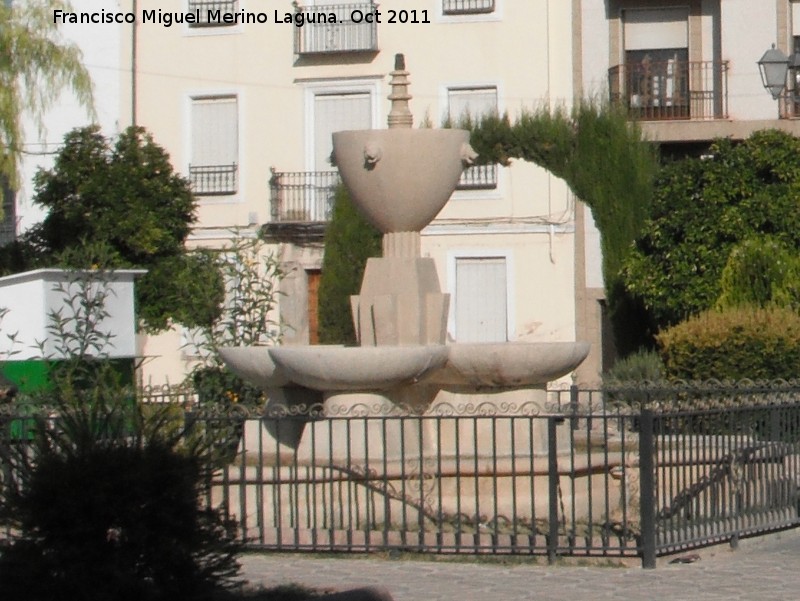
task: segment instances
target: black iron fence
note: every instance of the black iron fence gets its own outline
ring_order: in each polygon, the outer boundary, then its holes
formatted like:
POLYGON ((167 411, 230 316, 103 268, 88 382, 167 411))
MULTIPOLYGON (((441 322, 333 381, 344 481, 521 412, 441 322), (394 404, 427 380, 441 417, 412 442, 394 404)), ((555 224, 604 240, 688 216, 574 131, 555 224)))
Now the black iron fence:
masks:
POLYGON ((204 408, 189 394, 154 389, 142 400, 175 403, 183 407, 185 423, 203 431, 222 428, 234 434, 226 445, 225 458, 207 490, 206 503, 222 507, 236 520, 243 542, 255 549, 364 552, 395 549, 442 553, 565 556, 640 557, 644 566, 653 567, 657 556, 689 548, 797 526, 800 477, 800 388, 793 386, 713 386, 634 387, 599 390, 570 389, 534 394, 525 402, 435 402, 424 414, 390 405, 357 404, 345 410, 332 411, 330 406, 297 404, 291 395, 256 411, 236 406, 204 408))

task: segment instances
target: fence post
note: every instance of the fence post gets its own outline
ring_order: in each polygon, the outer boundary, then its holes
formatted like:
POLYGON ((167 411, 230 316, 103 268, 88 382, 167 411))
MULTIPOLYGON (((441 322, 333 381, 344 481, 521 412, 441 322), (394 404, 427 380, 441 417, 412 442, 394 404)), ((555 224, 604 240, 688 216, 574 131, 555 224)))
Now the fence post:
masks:
POLYGON ((639 449, 640 463, 639 461, 640 499, 641 546, 642 567, 646 569, 654 569, 656 565, 655 499, 654 462, 654 422, 652 409, 643 406, 640 417, 639 449))
POLYGON ((571 429, 574 431, 578 429, 578 419, 579 397, 579 389, 577 384, 570 384, 570 403, 571 429))
POLYGON ((557 456, 557 425, 559 421, 563 421, 563 418, 548 416, 548 465, 549 487, 549 529, 547 543, 548 559, 548 563, 552 564, 557 560, 558 540, 558 513, 559 501, 558 497, 559 485, 559 480, 557 456))

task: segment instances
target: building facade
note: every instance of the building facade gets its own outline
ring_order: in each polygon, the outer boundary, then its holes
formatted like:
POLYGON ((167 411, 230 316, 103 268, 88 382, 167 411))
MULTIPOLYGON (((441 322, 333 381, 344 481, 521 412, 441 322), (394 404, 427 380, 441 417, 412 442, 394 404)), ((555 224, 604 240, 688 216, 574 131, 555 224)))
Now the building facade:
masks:
MULTIPOLYGON (((778 128, 800 135, 799 71, 790 71, 786 88, 777 101, 762 86, 757 62, 773 44, 790 57, 800 50, 800 2, 785 0, 575 0, 573 28, 574 52, 574 87, 577 95, 607 94, 612 101, 622 103, 640 123, 646 137, 658 143, 664 157, 700 156, 717 137, 740 140, 761 129, 778 128)), ((603 280, 600 272, 598 236, 589 210, 578 202, 576 214, 576 309, 578 338, 592 342, 594 359, 577 369, 580 381, 591 380, 595 366, 604 363, 602 356, 610 347, 610 329, 603 327, 603 280)))
MULTIPOLYGON (((526 107, 571 105, 573 97, 573 5, 559 0, 430 0, 343 4, 249 0, 205 1, 183 0, 138 0, 136 112, 137 118, 169 152, 177 168, 191 180, 199 199, 199 220, 191 239, 192 245, 223 246, 233 228, 264 236, 286 270, 280 307, 285 344, 304 344, 315 340, 316 291, 322 266, 322 235, 330 215, 333 187, 339 178, 330 162, 331 134, 338 130, 386 127, 388 79, 396 53, 404 53, 409 70, 415 126, 437 126, 448 117, 496 111, 517 115, 526 107)), ((575 200, 564 182, 532 164, 515 164, 510 167, 486 166, 467 170, 450 202, 422 235, 422 253, 435 259, 443 290, 451 294, 449 338, 460 341, 575 340, 575 200)), ((145 381, 175 381, 191 362, 190 355, 170 360, 167 350, 181 345, 178 330, 146 341, 141 350, 152 358, 145 366, 145 381)))

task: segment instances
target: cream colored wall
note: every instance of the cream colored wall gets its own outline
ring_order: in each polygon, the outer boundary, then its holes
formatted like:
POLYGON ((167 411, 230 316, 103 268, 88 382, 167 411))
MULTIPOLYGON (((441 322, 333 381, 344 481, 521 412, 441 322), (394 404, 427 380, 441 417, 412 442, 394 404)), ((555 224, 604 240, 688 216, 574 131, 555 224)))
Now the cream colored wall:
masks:
MULTIPOLYGON (((356 57, 336 55, 320 59, 297 58, 293 53, 294 26, 273 23, 239 26, 237 32, 193 32, 184 26, 139 25, 138 119, 171 154, 174 164, 185 173, 189 159, 189 97, 194 94, 237 93, 240 113, 240 184, 237 196, 200 200, 198 233, 192 243, 210 245, 216 232, 254 220, 260 225, 269 220, 269 170, 306 171, 306 86, 345 79, 378 83, 378 127, 385 127, 389 72, 393 67, 394 53, 403 52, 411 75, 412 108, 417 126, 427 116, 436 126, 446 109, 446 85, 497 84, 501 109, 516 115, 525 107, 569 105, 572 99, 572 6, 564 0, 498 0, 499 14, 477 22, 442 19, 438 14, 439 0, 387 0, 379 4, 384 17, 392 9, 428 9, 432 24, 379 24, 377 55, 356 57)), ((452 249, 500 246, 514 250, 515 262, 515 335, 518 339, 574 340, 573 201, 564 183, 533 165, 517 164, 501 171, 499 190, 486 193, 458 193, 423 236, 423 249, 436 259, 440 278, 447 278, 447 253, 452 249), (505 233, 485 234, 486 227, 505 233)), ((148 378, 173 377, 186 365, 180 360, 164 360, 149 369, 148 378)), ((184 11, 185 0, 139 0, 139 10, 184 11)), ((242 0, 242 9, 267 11, 271 22, 275 4, 290 12, 291 4, 242 0)), ((165 357, 176 337, 148 340, 144 350, 165 357)), ((292 303, 292 297, 283 297, 282 303, 292 303)))
POLYGON ((509 304, 510 311, 509 318, 513 324, 510 339, 520 341, 575 341, 574 272, 574 239, 571 227, 561 227, 550 233, 549 228, 537 232, 492 234, 480 233, 453 235, 422 235, 422 254, 435 260, 442 290, 453 294, 455 285, 451 278, 450 264, 455 253, 464 256, 485 256, 493 254, 507 256, 509 287, 513 294, 509 304))

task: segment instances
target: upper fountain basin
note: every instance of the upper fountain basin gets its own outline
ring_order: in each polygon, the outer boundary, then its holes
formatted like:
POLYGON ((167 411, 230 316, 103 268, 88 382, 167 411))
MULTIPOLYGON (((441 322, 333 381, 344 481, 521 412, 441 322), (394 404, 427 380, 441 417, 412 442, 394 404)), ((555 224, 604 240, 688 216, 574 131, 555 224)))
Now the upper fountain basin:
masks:
POLYGON ((383 233, 404 232, 418 232, 430 223, 446 203, 455 189, 464 168, 462 156, 468 144, 469 132, 465 130, 443 129, 390 129, 384 130, 345 131, 333 133, 334 160, 355 204, 369 221, 383 233))

